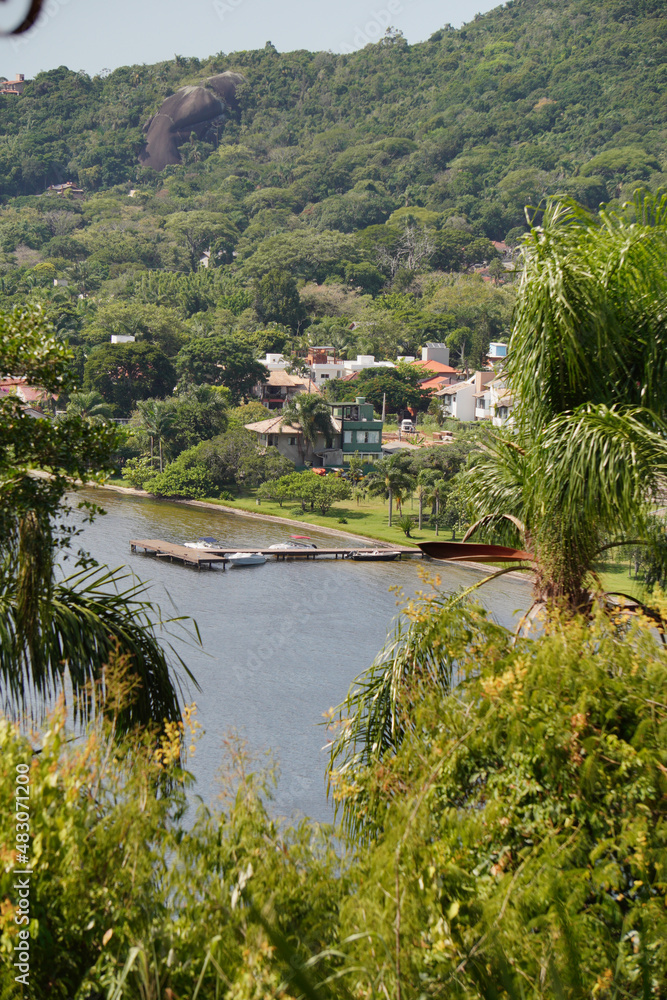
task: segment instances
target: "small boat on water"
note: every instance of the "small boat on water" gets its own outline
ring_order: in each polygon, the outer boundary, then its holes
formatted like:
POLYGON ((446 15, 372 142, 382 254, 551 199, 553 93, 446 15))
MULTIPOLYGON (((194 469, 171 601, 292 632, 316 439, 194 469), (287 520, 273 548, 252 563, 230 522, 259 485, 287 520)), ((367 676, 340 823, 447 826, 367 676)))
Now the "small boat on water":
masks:
POLYGON ((227 557, 228 561, 231 566, 247 566, 260 565, 266 563, 266 558, 262 553, 244 552, 236 552, 231 554, 227 557))
POLYGON ((375 550, 357 550, 350 553, 350 559, 357 561, 394 561, 400 554, 400 552, 388 550, 373 549, 375 550))
POLYGON ((297 549, 315 549, 318 547, 309 540, 309 536, 304 536, 292 535, 288 541, 272 544, 274 545, 269 546, 269 550, 274 551, 281 551, 297 549))
POLYGON ((210 536, 205 536, 193 542, 185 542, 185 547, 196 549, 216 549, 221 547, 220 541, 210 536))
POLYGON ((315 549, 318 547, 313 544, 307 544, 291 541, 286 541, 288 542, 276 543, 268 547, 270 551, 287 551, 294 550, 315 549))

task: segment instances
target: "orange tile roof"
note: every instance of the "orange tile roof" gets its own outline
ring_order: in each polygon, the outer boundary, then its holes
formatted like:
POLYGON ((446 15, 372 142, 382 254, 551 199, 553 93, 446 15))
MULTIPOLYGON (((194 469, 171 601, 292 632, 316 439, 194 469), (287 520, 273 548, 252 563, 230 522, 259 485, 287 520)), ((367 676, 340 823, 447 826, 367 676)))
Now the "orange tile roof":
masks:
POLYGON ((410 363, 410 367, 421 367, 426 372, 431 372, 435 374, 456 373, 456 369, 442 363, 435 361, 428 361, 416 360, 410 363))

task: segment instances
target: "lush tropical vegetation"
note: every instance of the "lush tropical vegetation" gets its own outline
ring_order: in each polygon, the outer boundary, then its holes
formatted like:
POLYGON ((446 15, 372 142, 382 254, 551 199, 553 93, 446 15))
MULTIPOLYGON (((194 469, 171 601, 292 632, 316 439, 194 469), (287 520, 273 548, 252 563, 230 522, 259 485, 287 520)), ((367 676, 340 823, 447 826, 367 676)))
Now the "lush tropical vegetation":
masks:
MULTIPOLYGON (((667 657, 664 641, 665 530, 656 510, 666 471, 666 199, 657 193, 665 183, 664 5, 656 0, 513 0, 490 14, 411 47, 395 32, 351 55, 265 50, 117 70, 92 79, 63 68, 40 75, 0 111, 0 369, 42 390, 59 419, 36 418, 12 392, 0 397, 0 686, 7 717, 0 719, 1 800, 15 801, 17 773, 28 776, 32 863, 29 934, 31 995, 58 1000, 213 1000, 418 998, 615 1000, 666 995, 667 657), (464 594, 443 597, 437 581, 407 606, 393 636, 330 719, 330 789, 340 827, 280 822, 270 810, 270 781, 237 745, 224 747, 228 773, 221 808, 197 807, 185 758, 196 751, 195 710, 183 705, 158 613, 140 587, 75 551, 64 498, 74 484, 121 470, 128 481, 157 495, 297 505, 301 517, 350 518, 370 494, 402 509, 391 539, 471 522, 480 538, 527 549, 543 620, 514 633, 496 624, 464 594), (345 479, 302 471, 244 429, 267 413, 252 396, 265 352, 285 352, 297 370, 308 345, 331 345, 342 357, 415 355, 426 341, 445 341, 461 370, 484 362, 490 342, 511 334, 506 376, 516 403, 513 433, 459 434, 453 444, 381 459, 367 477, 353 457, 345 479), (182 163, 158 174, 138 165, 143 123, 173 90, 229 68, 244 74, 237 110, 218 133, 182 145, 182 163), (595 575, 604 553, 629 544, 654 592, 632 611, 605 597, 595 575), (83 187, 84 200, 41 192, 67 176, 83 187), (55 697, 71 689, 75 717, 55 697)), ((402 366, 296 398, 283 417, 301 428, 304 455, 332 431, 328 402, 363 392, 378 409, 431 408, 414 369, 402 366)), ((0 989, 14 998, 19 932, 15 878, 18 812, 0 813, 0 989)))
POLYGON ((620 214, 603 211, 594 216, 574 204, 551 203, 542 226, 533 230, 524 245, 525 262, 507 365, 507 381, 517 399, 516 422, 510 434, 498 434, 486 455, 468 474, 470 503, 480 521, 471 532, 507 541, 529 551, 533 558, 536 603, 551 609, 563 604, 575 610, 589 605, 596 559, 612 547, 631 544, 646 547, 654 563, 663 565, 667 554, 662 523, 655 518, 656 499, 664 488, 667 460, 665 414, 667 357, 665 353, 667 199, 639 196, 620 214))
MULTIPOLYGON (((113 655, 107 673, 111 710, 91 727, 87 739, 70 742, 61 709, 33 744, 5 720, 0 726, 2 799, 13 797, 17 763, 29 769, 36 873, 31 903, 31 982, 37 995, 64 998, 226 997, 245 1000, 268 996, 336 1000, 371 996, 493 998, 659 997, 665 990, 665 802, 667 654, 648 624, 623 618, 555 623, 548 636, 517 639, 473 608, 453 610, 434 597, 407 610, 413 655, 404 657, 396 679, 400 702, 366 755, 349 754, 354 734, 346 724, 338 735, 331 781, 345 824, 337 839, 316 825, 279 823, 270 816, 270 777, 256 772, 239 746, 226 745, 222 807, 187 811, 189 779, 179 763, 185 747, 196 753, 196 719, 190 710, 157 741, 150 731, 118 737, 115 715, 137 694, 123 662, 113 655)), ((16 971, 10 967, 18 932, 11 904, 4 903, 0 919, 2 983, 9 989, 16 971)), ((13 900, 12 852, 5 847, 0 893, 13 900)), ((0 822, 3 845, 14 840, 14 813, 4 809, 0 822)))
MULTIPOLYGON (((0 397, 0 680, 3 704, 14 713, 37 711, 71 685, 76 709, 85 719, 94 706, 93 696, 104 689, 90 685, 102 678, 104 665, 115 648, 126 654, 135 678, 141 682, 141 693, 128 708, 125 725, 180 718, 179 698, 167 648, 159 641, 155 623, 160 613, 146 598, 143 587, 121 571, 100 567, 82 551, 76 554, 71 546, 74 530, 66 518, 71 506, 64 500, 74 480, 97 480, 112 469, 117 433, 93 411, 96 399, 73 396, 79 405, 57 421, 34 417, 14 394, 0 397), (65 576, 63 556, 69 547, 73 571, 65 576), (84 402, 91 412, 83 415, 84 402)), ((54 393, 70 387, 71 350, 57 338, 38 310, 17 310, 0 316, 0 368, 54 393)))

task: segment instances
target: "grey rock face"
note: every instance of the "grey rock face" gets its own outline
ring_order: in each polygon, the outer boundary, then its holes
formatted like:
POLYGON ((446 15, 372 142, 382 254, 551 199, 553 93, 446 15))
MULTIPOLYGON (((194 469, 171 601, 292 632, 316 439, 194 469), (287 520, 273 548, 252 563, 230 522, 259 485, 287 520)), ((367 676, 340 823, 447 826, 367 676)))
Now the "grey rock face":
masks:
POLYGON ((164 101, 159 110, 144 126, 146 137, 146 148, 139 158, 142 165, 161 171, 168 164, 177 164, 181 162, 178 146, 187 141, 193 131, 201 140, 213 126, 223 122, 227 111, 236 107, 236 89, 245 79, 239 74, 226 72, 209 78, 200 86, 183 87, 164 101))

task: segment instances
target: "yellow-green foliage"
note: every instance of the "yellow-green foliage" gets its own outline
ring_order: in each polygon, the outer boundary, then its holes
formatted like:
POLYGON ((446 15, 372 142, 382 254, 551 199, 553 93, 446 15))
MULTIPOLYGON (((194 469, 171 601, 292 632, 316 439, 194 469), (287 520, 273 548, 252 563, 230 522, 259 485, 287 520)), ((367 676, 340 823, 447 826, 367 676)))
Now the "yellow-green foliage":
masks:
MULTIPOLYGON (((114 711, 72 742, 62 704, 51 716, 43 732, 28 739, 5 719, 0 720, 0 799, 6 806, 0 814, 0 987, 10 988, 15 978, 13 947, 17 940, 15 878, 15 838, 14 793, 17 764, 30 764, 31 885, 30 904, 30 989, 24 996, 70 1000, 108 994, 125 998, 190 997, 201 976, 201 997, 232 996, 237 1000, 268 996, 296 975, 302 962, 327 944, 336 925, 337 898, 346 882, 337 879, 338 858, 315 827, 303 824, 283 831, 264 810, 265 781, 248 775, 242 749, 227 752, 228 769, 237 774, 223 812, 200 808, 196 817, 185 814, 189 776, 179 768, 182 751, 197 734, 193 711, 184 712, 184 723, 168 723, 162 738, 146 731, 113 741, 114 711)), ((126 672, 111 670, 111 691, 120 706, 127 697, 126 672)))
MULTIPOLYGON (((371 946, 376 948, 379 978, 391 996, 416 996, 418 988, 431 997, 662 997, 667 986, 667 656, 649 622, 611 621, 555 623, 544 637, 515 640, 475 612, 447 611, 428 601, 415 608, 404 673, 395 683, 396 717, 403 717, 402 738, 382 754, 370 752, 368 765, 333 776, 350 824, 372 820, 373 839, 358 877, 358 890, 345 903, 340 933, 350 935, 372 928, 388 949, 384 957, 368 937, 358 940, 354 956, 367 963, 371 946), (429 656, 446 664, 442 678, 454 668, 466 679, 445 694, 433 684, 433 663, 426 667, 417 636, 429 632, 429 656), (442 651, 435 649, 434 620, 439 626, 442 651)), ((357 733, 379 738, 359 725, 357 733)))
MULTIPOLYGON (((188 777, 180 765, 184 746, 197 734, 192 711, 157 736, 146 731, 113 740, 114 718, 131 693, 122 663, 107 672, 108 714, 72 743, 60 706, 41 734, 28 739, 4 719, 0 724, 2 803, 13 801, 17 763, 31 766, 31 996, 59 1000, 197 998, 342 1000, 346 998, 564 998, 661 997, 667 989, 667 698, 667 655, 648 621, 555 622, 545 635, 517 640, 476 610, 443 608, 431 597, 411 607, 401 672, 393 674, 397 716, 394 744, 333 780, 346 811, 356 811, 359 845, 352 864, 331 833, 308 824, 284 827, 270 818, 264 806, 265 778, 251 775, 243 751, 227 748, 228 794, 219 812, 201 807, 196 818, 186 813, 188 777), (441 684, 433 682, 440 661, 441 684)), ((14 813, 6 807, 0 815, 0 986, 11 994, 15 907, 14 813)))

